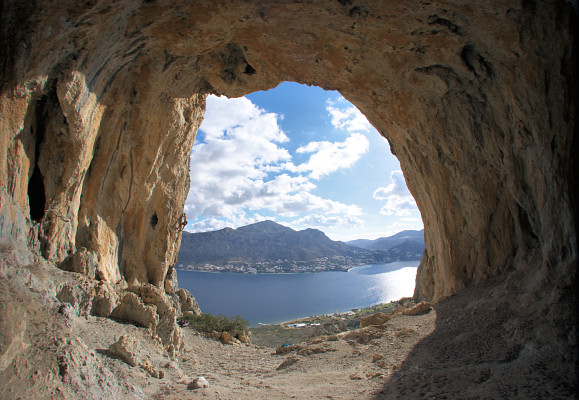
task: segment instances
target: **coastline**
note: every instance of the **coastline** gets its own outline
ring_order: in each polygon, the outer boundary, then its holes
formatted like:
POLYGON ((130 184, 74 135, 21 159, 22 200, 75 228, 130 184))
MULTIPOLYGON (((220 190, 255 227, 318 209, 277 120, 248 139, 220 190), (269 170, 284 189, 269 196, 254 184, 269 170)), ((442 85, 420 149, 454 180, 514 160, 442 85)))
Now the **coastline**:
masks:
POLYGON ((348 274, 332 273, 325 274, 309 273, 275 273, 253 274, 224 273, 182 270, 177 271, 178 286, 190 291, 195 297, 203 312, 215 315, 223 314, 232 317, 240 315, 254 327, 260 324, 277 324, 313 316, 333 314, 338 310, 342 312, 358 308, 369 307, 413 294, 418 261, 387 264, 367 265, 350 270, 348 274))
POLYGON ((386 263, 378 263, 358 265, 344 269, 332 269, 308 271, 284 272, 286 271, 274 272, 257 272, 237 271, 225 270, 227 271, 213 270, 202 270, 194 268, 173 267, 177 271, 183 271, 216 274, 254 275, 285 275, 308 274, 315 274, 327 272, 350 272, 357 269, 375 266, 384 266, 402 262, 407 263, 415 262, 420 263, 421 259, 413 259, 411 260, 399 260, 386 263))

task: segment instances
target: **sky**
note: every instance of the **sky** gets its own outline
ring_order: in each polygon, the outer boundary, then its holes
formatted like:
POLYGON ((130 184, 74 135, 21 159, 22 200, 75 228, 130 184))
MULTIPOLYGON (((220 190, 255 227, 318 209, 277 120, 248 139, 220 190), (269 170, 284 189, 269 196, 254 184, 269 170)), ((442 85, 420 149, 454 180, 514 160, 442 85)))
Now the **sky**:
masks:
POLYGON ((421 217, 414 200, 407 188, 398 160, 392 155, 387 141, 369 123, 363 114, 337 92, 285 81, 274 89, 258 92, 239 98, 208 96, 207 110, 191 153, 190 176, 191 184, 185 207, 189 222, 185 229, 190 232, 205 232, 230 227, 234 228, 265 220, 272 220, 297 230, 312 228, 318 229, 334 240, 374 239, 392 235, 403 230, 423 228, 421 217))

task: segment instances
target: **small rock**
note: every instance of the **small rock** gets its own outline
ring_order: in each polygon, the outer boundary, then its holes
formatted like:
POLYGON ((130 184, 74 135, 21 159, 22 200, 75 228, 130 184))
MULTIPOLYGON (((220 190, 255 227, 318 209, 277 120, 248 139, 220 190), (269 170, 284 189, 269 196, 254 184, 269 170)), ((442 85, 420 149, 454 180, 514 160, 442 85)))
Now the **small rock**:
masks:
POLYGON ((167 348, 167 352, 170 358, 175 358, 176 351, 175 350, 175 346, 172 344, 170 344, 167 348))
POLYGON ((179 366, 177 362, 175 361, 170 361, 165 364, 164 368, 174 370, 178 370, 179 368, 179 366))
POLYGON ((384 355, 383 355, 379 353, 375 353, 373 356, 372 361, 374 363, 384 358, 384 355))
POLYGON ((221 338, 221 334, 218 332, 214 330, 210 334, 213 339, 218 340, 221 338))
POLYGON ((188 390, 203 388, 208 388, 209 384, 205 377, 201 376, 194 379, 193 380, 188 386, 188 390))
POLYGON ((164 376, 164 371, 158 369, 153 366, 148 360, 144 360, 144 361, 140 363, 140 367, 147 372, 150 376, 155 378, 162 379, 164 376))

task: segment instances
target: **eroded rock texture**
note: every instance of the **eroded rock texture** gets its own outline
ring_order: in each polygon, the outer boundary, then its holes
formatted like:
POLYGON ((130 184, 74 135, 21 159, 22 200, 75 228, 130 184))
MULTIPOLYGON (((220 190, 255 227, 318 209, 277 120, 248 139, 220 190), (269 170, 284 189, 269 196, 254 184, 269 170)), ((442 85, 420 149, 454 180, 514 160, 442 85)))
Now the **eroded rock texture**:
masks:
MULTIPOLYGON (((33 250, 52 263, 112 284, 125 280, 130 287, 147 283, 159 288, 173 287, 170 278, 180 242, 179 222, 188 187, 188 156, 204 112, 204 98, 210 93, 238 96, 292 81, 338 90, 362 111, 387 140, 398 157, 425 224, 426 248, 417 279, 416 297, 435 301, 496 277, 521 298, 521 308, 548 310, 550 305, 572 302, 577 255, 575 199, 571 197, 576 174, 572 161, 576 140, 576 77, 574 73, 574 14, 570 4, 563 1, 403 1, 313 0, 304 2, 184 1, 44 1, 40 3, 5 0, 1 7, 1 128, 0 157, 1 205, 0 228, 2 241, 10 241, 33 250)), ((558 311, 545 311, 554 322, 558 311)))

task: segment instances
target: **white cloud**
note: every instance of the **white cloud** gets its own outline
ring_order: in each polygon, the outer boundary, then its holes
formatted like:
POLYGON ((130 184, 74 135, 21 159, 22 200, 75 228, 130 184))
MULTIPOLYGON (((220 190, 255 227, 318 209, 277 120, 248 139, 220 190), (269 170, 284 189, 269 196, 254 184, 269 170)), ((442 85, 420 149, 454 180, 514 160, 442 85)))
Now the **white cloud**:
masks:
POLYGON ((386 187, 381 187, 375 190, 373 195, 374 199, 387 201, 386 205, 381 209, 380 213, 384 215, 410 216, 412 212, 417 211, 417 206, 412 196, 408 190, 403 176, 402 171, 392 171, 390 175, 391 183, 386 187))
POLYGON ((381 187, 375 190, 373 197, 378 200, 384 200, 394 195, 402 197, 412 197, 410 193, 407 188, 403 174, 401 170, 395 170, 390 173, 390 177, 391 183, 386 187, 381 187))
POLYGON ((315 214, 311 214, 301 218, 300 218, 292 222, 293 225, 302 225, 312 227, 338 227, 359 228, 364 225, 363 220, 357 217, 353 216, 327 216, 315 214))
POLYGON ((355 107, 348 103, 342 97, 337 101, 328 101, 327 110, 331 118, 331 123, 335 128, 345 130, 350 132, 359 131, 369 131, 373 128, 365 116, 355 107), (346 106, 339 107, 344 104, 346 106))
POLYGON ((258 214, 255 214, 251 216, 247 216, 244 212, 240 212, 235 217, 230 219, 216 218, 215 217, 203 218, 198 221, 191 223, 187 226, 186 230, 192 232, 203 232, 219 230, 227 227, 232 228, 247 225, 268 219, 273 219, 270 217, 265 217, 258 214))
POLYGON ((358 133, 354 133, 343 142, 336 142, 334 143, 326 141, 316 142, 311 142, 297 149, 297 153, 312 153, 308 161, 298 166, 297 170, 301 172, 310 171, 310 177, 314 180, 343 168, 350 168, 369 148, 369 143, 367 139, 364 135, 358 133))
POLYGON ((294 166, 289 152, 279 145, 289 140, 278 124, 278 115, 261 110, 246 98, 232 99, 221 97, 209 96, 206 116, 201 128, 203 140, 192 148, 190 171, 191 187, 184 210, 192 221, 190 227, 195 230, 221 229, 226 226, 240 226, 254 221, 254 211, 267 210, 283 216, 294 216, 304 212, 311 212, 335 215, 342 214, 349 216, 361 215, 361 210, 358 206, 345 204, 317 196, 310 192, 317 187, 311 180, 352 165, 368 148, 368 143, 364 135, 354 134, 341 143, 314 142, 304 146, 304 153, 311 153, 309 161, 302 165, 294 166), (300 172, 309 172, 309 176, 295 175, 300 172))

